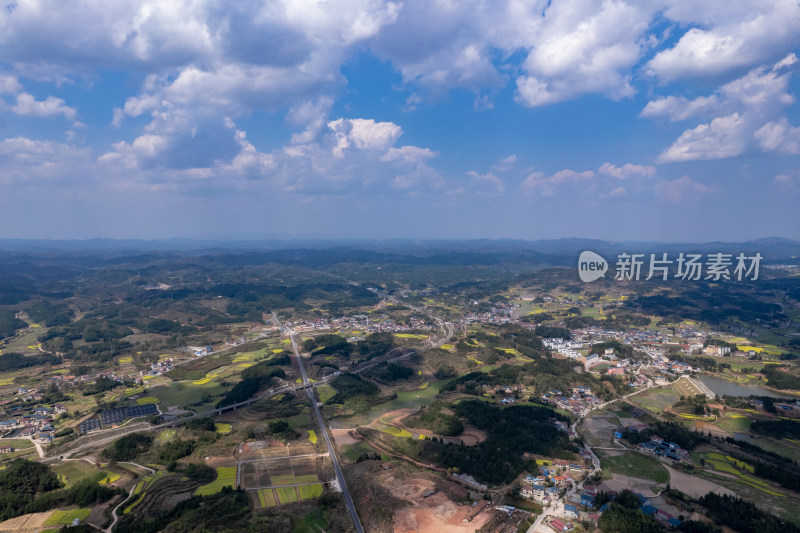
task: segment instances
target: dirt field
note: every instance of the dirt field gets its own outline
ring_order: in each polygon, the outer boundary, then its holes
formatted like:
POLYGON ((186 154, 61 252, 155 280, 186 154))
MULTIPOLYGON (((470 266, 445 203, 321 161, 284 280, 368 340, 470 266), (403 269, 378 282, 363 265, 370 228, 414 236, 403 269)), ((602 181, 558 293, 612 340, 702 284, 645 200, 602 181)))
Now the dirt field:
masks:
POLYGON ((601 414, 593 413, 592 415, 584 419, 580 427, 581 434, 594 446, 611 446, 613 432, 619 424, 619 418, 612 414, 601 414))
POLYGON ((284 457, 303 455, 316 455, 317 452, 314 446, 309 443, 294 443, 290 446, 285 446, 278 443, 263 441, 249 442, 239 448, 241 451, 237 454, 237 458, 241 461, 259 459, 270 459, 284 457))
POLYGON ((703 433, 710 432, 713 436, 722 438, 729 437, 733 437, 733 433, 725 430, 712 423, 696 420, 694 424, 697 429, 702 430, 703 433))
MULTIPOLYGON (((613 474, 612 479, 604 480, 602 484, 604 490, 615 491, 630 490, 634 492, 638 492, 649 498, 655 497, 656 495, 652 488, 656 483, 651 480, 638 478, 617 474, 613 474)), ((673 482, 671 486, 675 486, 673 482)))
POLYGON ((676 470, 666 465, 664 465, 670 474, 670 486, 690 496, 697 498, 711 492, 719 494, 725 494, 737 496, 734 492, 713 482, 706 480, 696 476, 692 476, 676 470))
POLYGON ((235 458, 231 457, 223 456, 212 456, 205 458, 206 464, 214 468, 225 467, 229 467, 236 466, 237 462, 235 458))
POLYGON ((347 429, 332 429, 331 432, 337 445, 351 445, 360 442, 358 439, 356 439, 349 434, 351 430, 347 429))
POLYGON ((22 515, 18 517, 10 519, 0 523, 0 531, 7 532, 23 533, 40 531, 42 525, 52 513, 52 511, 48 511, 46 512, 22 515))
POLYGON ((410 505, 396 511, 393 520, 395 527, 394 531, 398 533, 409 533, 421 531, 433 531, 449 533, 470 533, 479 528, 489 520, 492 514, 485 512, 481 513, 469 523, 464 523, 463 519, 468 516, 471 507, 467 505, 459 505, 452 501, 440 491, 424 499, 422 494, 437 487, 431 480, 415 478, 398 479, 391 475, 381 478, 381 484, 397 498, 408 501, 410 505))

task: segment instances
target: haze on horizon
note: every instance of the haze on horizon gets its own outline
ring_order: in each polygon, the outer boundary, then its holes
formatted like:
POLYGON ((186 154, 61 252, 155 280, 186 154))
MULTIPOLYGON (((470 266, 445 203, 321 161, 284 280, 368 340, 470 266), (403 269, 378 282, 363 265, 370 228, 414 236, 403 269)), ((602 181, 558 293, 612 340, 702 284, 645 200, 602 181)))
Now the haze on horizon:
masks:
POLYGON ((620 241, 742 241, 771 236, 800 239, 800 115, 797 104, 800 43, 800 4, 790 0, 730 2, 547 0, 527 2, 345 0, 341 2, 194 2, 60 3, 20 0, 0 11, 0 238, 226 238, 230 237, 347 239, 416 238, 516 238, 529 240, 575 236, 620 241))

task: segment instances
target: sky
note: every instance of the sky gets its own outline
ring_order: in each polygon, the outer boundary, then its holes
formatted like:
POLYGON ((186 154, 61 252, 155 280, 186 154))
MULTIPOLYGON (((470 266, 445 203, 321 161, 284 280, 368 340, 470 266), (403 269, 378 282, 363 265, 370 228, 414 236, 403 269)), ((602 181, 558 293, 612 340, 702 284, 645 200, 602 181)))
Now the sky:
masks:
POLYGON ((128 1, 124 2, 8 0, 0 12, 0 238, 408 238, 598 238, 610 240, 739 241, 771 236, 800 239, 800 72, 800 3, 795 1, 453 0, 128 1))

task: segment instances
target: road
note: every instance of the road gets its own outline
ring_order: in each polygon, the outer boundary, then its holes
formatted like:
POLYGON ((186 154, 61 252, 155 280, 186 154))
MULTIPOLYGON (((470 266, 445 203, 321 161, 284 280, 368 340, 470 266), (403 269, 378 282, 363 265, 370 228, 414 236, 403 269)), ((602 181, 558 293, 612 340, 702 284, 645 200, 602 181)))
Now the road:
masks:
MULTIPOLYGON (((139 482, 135 482, 132 486, 129 492, 128 498, 123 499, 119 504, 112 509, 112 516, 113 520, 111 524, 103 531, 106 533, 111 533, 119 519, 117 511, 133 494, 139 482)), ((128 464, 133 465, 141 469, 148 471, 152 474, 156 472, 151 468, 147 467, 131 462, 123 462, 117 464, 128 464)))
MULTIPOLYGON (((338 482, 340 488, 342 492, 355 529, 357 533, 363 533, 364 531, 351 496, 347 487, 345 479, 333 447, 327 426, 319 408, 317 400, 314 393, 314 389, 310 384, 302 358, 299 352, 293 330, 289 328, 284 328, 285 333, 289 335, 294 353, 298 363, 305 389, 308 395, 319 426, 325 441, 338 482)), ((277 317, 273 312, 273 317, 279 325, 277 317)))
POLYGON ((370 289, 383 299, 406 306, 413 310, 430 318, 442 329, 443 336, 437 339, 431 340, 418 347, 411 347, 405 346, 396 348, 392 350, 385 355, 371 360, 350 371, 356 375, 365 372, 382 363, 389 363, 406 359, 421 352, 423 350, 430 348, 436 348, 450 341, 454 334, 454 329, 453 325, 432 314, 423 308, 410 305, 394 297, 381 293, 375 289, 370 289), (400 355, 395 355, 398 351, 400 355))
MULTIPOLYGON (((527 531, 527 533, 540 533, 546 531, 544 524, 546 517, 552 516, 563 517, 565 513, 564 506, 570 496, 583 489, 583 481, 576 483, 572 483, 570 489, 568 489, 563 498, 558 499, 549 506, 544 508, 542 513, 537 518, 527 531)), ((647 385, 635 391, 610 401, 595 406, 582 412, 573 424, 571 429, 576 435, 578 426, 586 417, 594 411, 604 409, 609 405, 618 401, 625 401, 630 397, 650 389, 659 387, 662 385, 655 385, 653 381, 648 378, 647 385)), ((592 464, 592 471, 583 479, 587 479, 592 477, 601 470, 600 460, 589 445, 585 443, 585 448, 589 453, 592 464)), ((650 365, 644 364, 638 368, 637 373, 641 375, 642 371, 650 365)))
MULTIPOLYGON (((336 375, 329 375, 313 383, 307 382, 298 387, 289 386, 271 390, 267 395, 259 395, 244 401, 205 411, 188 416, 175 419, 158 425, 154 425, 144 422, 123 426, 119 428, 91 433, 82 438, 88 437, 88 442, 82 443, 72 448, 61 450, 55 455, 44 460, 51 461, 59 457, 67 458, 84 449, 93 447, 110 442, 122 436, 137 432, 161 429, 178 426, 192 419, 219 415, 225 411, 234 410, 273 396, 291 391, 310 390, 333 379, 336 375)), ((40 452, 41 457, 45 456, 40 452)))

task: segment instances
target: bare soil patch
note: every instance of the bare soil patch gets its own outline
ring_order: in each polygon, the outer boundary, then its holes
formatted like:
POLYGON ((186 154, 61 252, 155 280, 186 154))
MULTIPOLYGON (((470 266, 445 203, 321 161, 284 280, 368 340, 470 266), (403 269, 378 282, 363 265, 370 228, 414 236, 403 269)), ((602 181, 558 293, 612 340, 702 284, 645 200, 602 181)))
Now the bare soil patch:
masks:
POLYGON ((351 445, 360 442, 359 440, 353 437, 350 433, 351 429, 332 429, 331 432, 334 438, 335 442, 339 445, 351 445))
POLYGON ((722 495, 726 494, 734 496, 739 496, 729 489, 705 479, 699 477, 686 474, 664 464, 670 475, 670 486, 690 496, 698 498, 710 492, 722 495))

